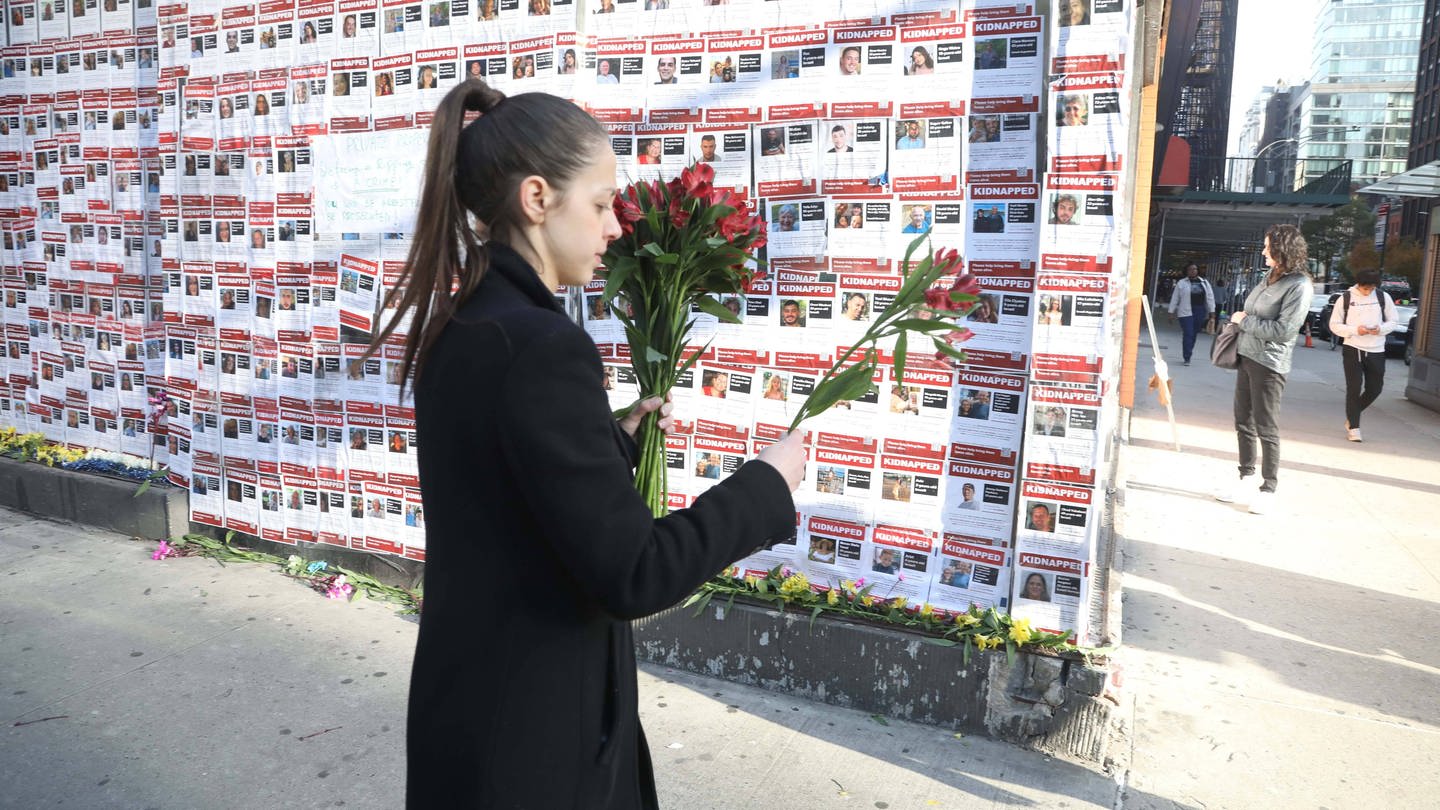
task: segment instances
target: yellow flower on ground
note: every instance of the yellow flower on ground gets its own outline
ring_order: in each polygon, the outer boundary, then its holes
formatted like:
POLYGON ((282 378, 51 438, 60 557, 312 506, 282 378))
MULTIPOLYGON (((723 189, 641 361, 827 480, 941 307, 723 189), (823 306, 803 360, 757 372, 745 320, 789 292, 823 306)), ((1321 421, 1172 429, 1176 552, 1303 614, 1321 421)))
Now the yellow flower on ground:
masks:
POLYGON ((1033 632, 1028 619, 1013 619, 1009 634, 1010 640, 1020 644, 1025 644, 1032 638, 1033 632))
POLYGON ((753 575, 749 575, 745 577, 745 581, 748 586, 752 588, 758 587, 759 578, 753 575))
POLYGON ((906 608, 907 602, 906 597, 894 597, 891 603, 892 607, 898 610, 906 608))
POLYGON ((836 605, 839 601, 839 595, 837 590, 832 589, 827 592, 826 600, 829 605, 836 605))
POLYGON ((998 647, 1001 643, 1001 639, 982 634, 974 636, 977 647, 981 652, 992 647, 998 647))
POLYGON ((856 592, 856 586, 854 580, 842 580, 841 584, 841 588, 847 592, 852 593, 856 592))
POLYGON ((924 603, 919 610, 919 615, 923 618, 929 618, 933 616, 934 610, 933 606, 928 603, 924 603))
POLYGON ((967 612, 959 614, 955 617, 955 624, 960 627, 965 628, 973 627, 979 624, 981 620, 967 612))
POLYGON ((875 597, 868 594, 861 598, 862 605, 866 607, 872 607, 875 603, 875 597))

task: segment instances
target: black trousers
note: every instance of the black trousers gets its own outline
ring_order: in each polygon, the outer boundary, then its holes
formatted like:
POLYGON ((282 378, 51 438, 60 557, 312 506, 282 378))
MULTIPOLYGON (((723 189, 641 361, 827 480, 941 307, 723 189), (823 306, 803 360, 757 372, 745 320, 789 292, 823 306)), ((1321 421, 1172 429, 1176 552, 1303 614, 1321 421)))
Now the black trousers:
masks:
POLYGON ((1377 399, 1383 388, 1386 358, 1383 350, 1379 352, 1367 352, 1345 344, 1342 348, 1342 359, 1346 388, 1345 410, 1349 427, 1359 429, 1361 413, 1377 399))
POLYGON ((1242 477, 1255 474, 1256 442, 1258 438, 1261 452, 1262 491, 1272 492, 1276 490, 1280 457, 1278 416, 1286 377, 1248 357, 1241 355, 1234 398, 1234 412, 1238 443, 1239 471, 1242 477))

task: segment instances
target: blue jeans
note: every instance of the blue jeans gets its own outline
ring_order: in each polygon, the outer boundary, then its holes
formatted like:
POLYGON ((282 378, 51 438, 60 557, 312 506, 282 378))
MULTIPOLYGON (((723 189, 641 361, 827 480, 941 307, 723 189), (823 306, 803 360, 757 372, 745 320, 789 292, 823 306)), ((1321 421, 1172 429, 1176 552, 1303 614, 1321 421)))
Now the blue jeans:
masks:
POLYGON ((1195 316, 1183 316, 1178 318, 1183 333, 1182 346, 1183 359, 1188 363, 1191 359, 1196 340, 1199 317, 1195 316))

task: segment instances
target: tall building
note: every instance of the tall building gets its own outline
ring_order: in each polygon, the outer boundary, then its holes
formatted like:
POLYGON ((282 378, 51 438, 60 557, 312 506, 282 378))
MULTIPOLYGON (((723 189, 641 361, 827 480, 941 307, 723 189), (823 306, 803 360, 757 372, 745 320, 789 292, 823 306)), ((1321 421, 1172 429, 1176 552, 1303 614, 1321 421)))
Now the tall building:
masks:
POLYGON ((1198 24, 1178 101, 1167 128, 1168 132, 1187 141, 1191 150, 1190 188, 1203 191, 1220 190, 1226 181, 1225 170, 1229 123, 1229 103, 1232 81, 1238 4, 1237 0, 1202 0, 1198 24))
POLYGON ((1405 171, 1410 137, 1410 128, 1425 0, 1371 0, 1364 2, 1326 0, 1316 20, 1310 94, 1302 108, 1298 149, 1302 162, 1297 183, 1317 178, 1331 165, 1326 159, 1352 160, 1352 179, 1357 188, 1405 171))
MULTIPOLYGON (((1416 77, 1411 139, 1406 169, 1412 169, 1440 160, 1440 0, 1426 0, 1420 55, 1416 77)), ((1415 239, 1423 245, 1428 243, 1426 236, 1432 227, 1428 220, 1430 210, 1440 199, 1412 199, 1405 201, 1402 234, 1415 239)))
POLYGON ((1309 82, 1296 87, 1288 87, 1283 83, 1265 89, 1263 104, 1256 148, 1251 156, 1255 158, 1252 168, 1252 191, 1273 193, 1290 191, 1295 188, 1296 166, 1300 137, 1301 111, 1311 95, 1309 82))

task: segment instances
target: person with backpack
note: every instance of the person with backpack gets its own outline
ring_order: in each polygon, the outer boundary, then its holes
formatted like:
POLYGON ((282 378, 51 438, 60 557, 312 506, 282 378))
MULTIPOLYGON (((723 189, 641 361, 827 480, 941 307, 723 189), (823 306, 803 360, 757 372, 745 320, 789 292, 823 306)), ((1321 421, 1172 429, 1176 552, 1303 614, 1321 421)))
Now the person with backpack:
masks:
POLYGON ((1355 285, 1345 291, 1332 309, 1329 325, 1332 334, 1343 340, 1342 358, 1346 387, 1345 411, 1347 440, 1354 442, 1362 442, 1360 424, 1362 412, 1372 404, 1382 391, 1385 369, 1385 336, 1401 326, 1393 301, 1379 287, 1380 275, 1377 269, 1357 271, 1355 285))
POLYGON ((1198 331, 1215 311, 1215 298, 1213 289, 1207 280, 1199 276, 1199 267, 1192 262, 1185 267, 1186 277, 1175 284, 1168 308, 1169 312, 1178 318, 1183 332, 1182 348, 1184 365, 1189 367, 1198 331))

